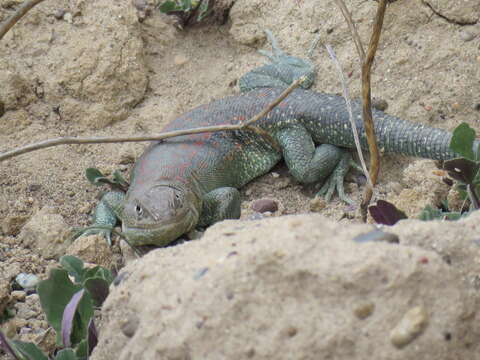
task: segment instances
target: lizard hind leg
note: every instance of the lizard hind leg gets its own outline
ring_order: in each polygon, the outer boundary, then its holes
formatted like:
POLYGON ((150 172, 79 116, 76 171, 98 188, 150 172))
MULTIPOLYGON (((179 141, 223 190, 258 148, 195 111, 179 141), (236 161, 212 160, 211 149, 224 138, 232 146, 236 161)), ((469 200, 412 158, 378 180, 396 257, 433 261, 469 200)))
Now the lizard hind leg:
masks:
POLYGON ((352 199, 345 194, 344 185, 344 179, 351 166, 352 167, 357 167, 357 164, 353 161, 351 153, 347 151, 345 151, 337 165, 331 174, 324 183, 321 189, 317 192, 316 196, 324 196, 326 201, 329 203, 336 189, 340 199, 345 202, 353 206, 355 203, 352 199))
POLYGON ((291 173, 299 182, 307 184, 312 183, 325 182, 322 188, 317 195, 326 195, 326 200, 329 201, 333 195, 334 191, 338 191, 340 199, 352 205, 353 201, 345 195, 343 183, 345 176, 352 164, 353 160, 349 151, 330 144, 323 144, 316 147, 307 129, 300 125, 296 125, 281 129, 276 133, 276 137, 282 149, 284 159, 291 173))
POLYGON ((221 187, 209 192, 203 196, 203 204, 201 214, 199 219, 198 226, 203 227, 211 225, 219 221, 227 219, 238 219, 240 216, 241 206, 240 193, 236 188, 230 187, 221 187))

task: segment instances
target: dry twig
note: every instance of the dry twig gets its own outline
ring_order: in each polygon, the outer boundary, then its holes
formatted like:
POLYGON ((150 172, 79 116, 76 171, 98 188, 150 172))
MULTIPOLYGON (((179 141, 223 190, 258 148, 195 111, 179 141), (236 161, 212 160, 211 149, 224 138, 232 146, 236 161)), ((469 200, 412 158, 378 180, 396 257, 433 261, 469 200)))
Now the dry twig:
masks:
POLYGON ((296 88, 305 80, 305 77, 301 77, 294 82, 277 97, 273 102, 268 105, 259 113, 247 121, 236 124, 229 124, 171 131, 149 136, 143 135, 138 136, 112 137, 65 137, 47 140, 31 144, 0 154, 0 162, 16 156, 37 150, 60 145, 75 144, 86 144, 107 143, 128 142, 157 141, 178 136, 210 132, 225 131, 248 130, 254 131, 260 135, 265 136, 272 146, 279 150, 279 146, 271 136, 263 130, 252 125, 255 122, 266 115, 292 92, 296 88))
POLYGON ((367 209, 373 194, 373 185, 377 182, 380 166, 380 157, 374 129, 371 107, 371 69, 380 38, 386 6, 387 0, 379 0, 377 11, 367 54, 365 55, 362 44, 350 14, 343 0, 334 0, 337 5, 340 9, 350 29, 362 66, 362 90, 363 118, 366 136, 370 154, 370 181, 365 188, 361 205, 362 220, 366 221, 367 213, 367 209))
POLYGON ((30 1, 25 1, 17 11, 9 18, 3 23, 0 26, 0 40, 4 37, 7 32, 33 7, 45 0, 32 0, 30 1))

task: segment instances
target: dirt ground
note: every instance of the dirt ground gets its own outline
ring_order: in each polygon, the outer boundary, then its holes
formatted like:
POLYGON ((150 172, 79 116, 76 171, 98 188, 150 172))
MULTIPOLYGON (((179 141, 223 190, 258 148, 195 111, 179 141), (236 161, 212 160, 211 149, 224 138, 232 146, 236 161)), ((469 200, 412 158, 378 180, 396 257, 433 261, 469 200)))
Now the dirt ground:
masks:
MULTIPOLYGON (((0 152, 37 141, 68 135, 82 136, 123 135, 159 132, 168 121, 197 105, 239 92, 235 84, 241 75, 264 62, 257 49, 269 49, 262 29, 271 29, 284 50, 293 55, 304 56, 314 38, 321 33, 321 41, 332 45, 348 77, 352 97, 360 95, 360 65, 346 23, 333 3, 314 0, 285 0, 274 2, 251 0, 224 1, 218 6, 231 7, 227 23, 179 30, 172 19, 153 9, 154 1, 47 0, 33 9, 0 43, 0 152)), ((389 5, 372 76, 372 95, 388 102, 387 112, 399 117, 450 130, 464 121, 480 131, 480 6, 477 0, 397 0, 389 5)), ((3 287, 8 290, 11 279, 20 272, 32 272, 44 278, 46 270, 65 249, 61 247, 46 254, 30 241, 24 226, 37 216, 38 230, 42 234, 40 216, 45 213, 59 216, 45 232, 87 225, 100 191, 85 180, 84 172, 87 167, 96 167, 108 174, 119 168, 126 176, 145 143, 63 146, 32 152, 0 163, 0 250, 3 287)), ((437 204, 447 196, 455 202, 449 187, 443 183, 432 161, 387 155, 382 158, 382 170, 374 199, 386 199, 395 203, 410 215, 414 215, 427 204, 437 204)), ((290 177, 284 165, 279 165, 274 172, 255 180, 242 190, 244 219, 254 215, 249 205, 256 199, 273 198, 280 202, 280 210, 272 216, 306 213, 319 210, 311 201, 315 189, 302 187, 290 177)), ((313 90, 331 93, 341 93, 336 67, 320 45, 313 59, 319 73, 313 90)), ((353 0, 347 2, 362 39, 366 45, 377 3, 373 1, 353 0)), ((320 206, 322 215, 339 222, 360 223, 355 211, 335 198, 327 207, 320 206)), ((0 0, 0 21, 11 15, 21 0, 0 0)), ((358 200, 363 188, 355 183, 353 175, 346 187, 353 199, 358 200)), ((114 268, 123 263, 117 246, 113 251, 114 268)), ((22 323, 14 332, 29 324, 22 323)))

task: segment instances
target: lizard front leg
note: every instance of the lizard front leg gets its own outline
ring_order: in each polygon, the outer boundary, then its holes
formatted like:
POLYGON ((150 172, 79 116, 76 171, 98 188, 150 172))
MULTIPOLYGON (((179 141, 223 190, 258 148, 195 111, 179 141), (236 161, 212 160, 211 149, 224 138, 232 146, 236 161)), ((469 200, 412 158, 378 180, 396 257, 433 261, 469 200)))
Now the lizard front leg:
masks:
MULTIPOLYGON (((96 207, 93 216, 93 227, 97 226, 113 228, 121 218, 121 214, 124 206, 125 193, 122 191, 109 191, 103 195, 100 201, 96 207)), ((82 233, 82 236, 97 234, 104 236, 110 246, 111 244, 111 237, 112 231, 105 229, 89 229, 82 233)))
POLYGON ((198 226, 205 227, 225 219, 238 219, 240 216, 241 208, 240 193, 236 188, 230 187, 221 187, 209 192, 203 196, 203 204, 201 214, 199 219, 198 226))

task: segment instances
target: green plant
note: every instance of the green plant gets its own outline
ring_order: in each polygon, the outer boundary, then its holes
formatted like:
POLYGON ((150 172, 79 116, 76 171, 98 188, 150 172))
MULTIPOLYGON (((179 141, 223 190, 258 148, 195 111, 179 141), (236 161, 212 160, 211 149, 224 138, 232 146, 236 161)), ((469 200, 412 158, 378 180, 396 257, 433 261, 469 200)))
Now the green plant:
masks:
POLYGON ((163 13, 176 16, 179 20, 181 24, 180 25, 184 27, 196 22, 201 22, 205 17, 209 15, 211 7, 210 4, 210 0, 166 0, 159 4, 158 9, 163 13))
POLYGON ((467 123, 462 123, 454 130, 450 145, 450 149, 462 156, 456 159, 445 161, 444 166, 450 177, 458 181, 457 189, 464 199, 469 198, 472 211, 480 208, 479 196, 480 190, 480 145, 475 142, 476 133, 467 123))
MULTIPOLYGON (((475 142, 476 135, 474 130, 467 123, 462 123, 454 130, 449 148, 461 157, 445 161, 443 165, 450 177, 458 181, 456 188, 464 200, 470 199, 470 210, 466 212, 454 212, 450 211, 447 201, 443 201, 441 208, 434 208, 430 206, 425 207, 419 215, 419 219, 425 221, 438 219, 453 220, 457 220, 462 217, 467 216, 471 212, 480 208, 480 202, 479 198, 480 190, 480 144, 475 142)), ((379 200, 376 205, 369 206, 369 211, 374 220, 378 223, 389 225, 393 225, 400 220, 406 218, 406 215, 392 204, 383 200, 379 200)))
MULTIPOLYGON (((62 268, 52 269, 47 280, 42 281, 38 284, 37 289, 42 307, 49 323, 56 332, 56 340, 57 346, 65 348, 55 355, 54 360, 86 360, 97 343, 97 333, 93 319, 94 307, 100 307, 107 296, 109 286, 114 279, 110 271, 100 266, 96 266, 92 268, 85 268, 83 261, 73 256, 64 256, 59 260, 62 268)), ((14 340, 9 340, 0 331, 0 347, 17 360, 49 360, 48 356, 43 353, 35 344, 14 340)))

